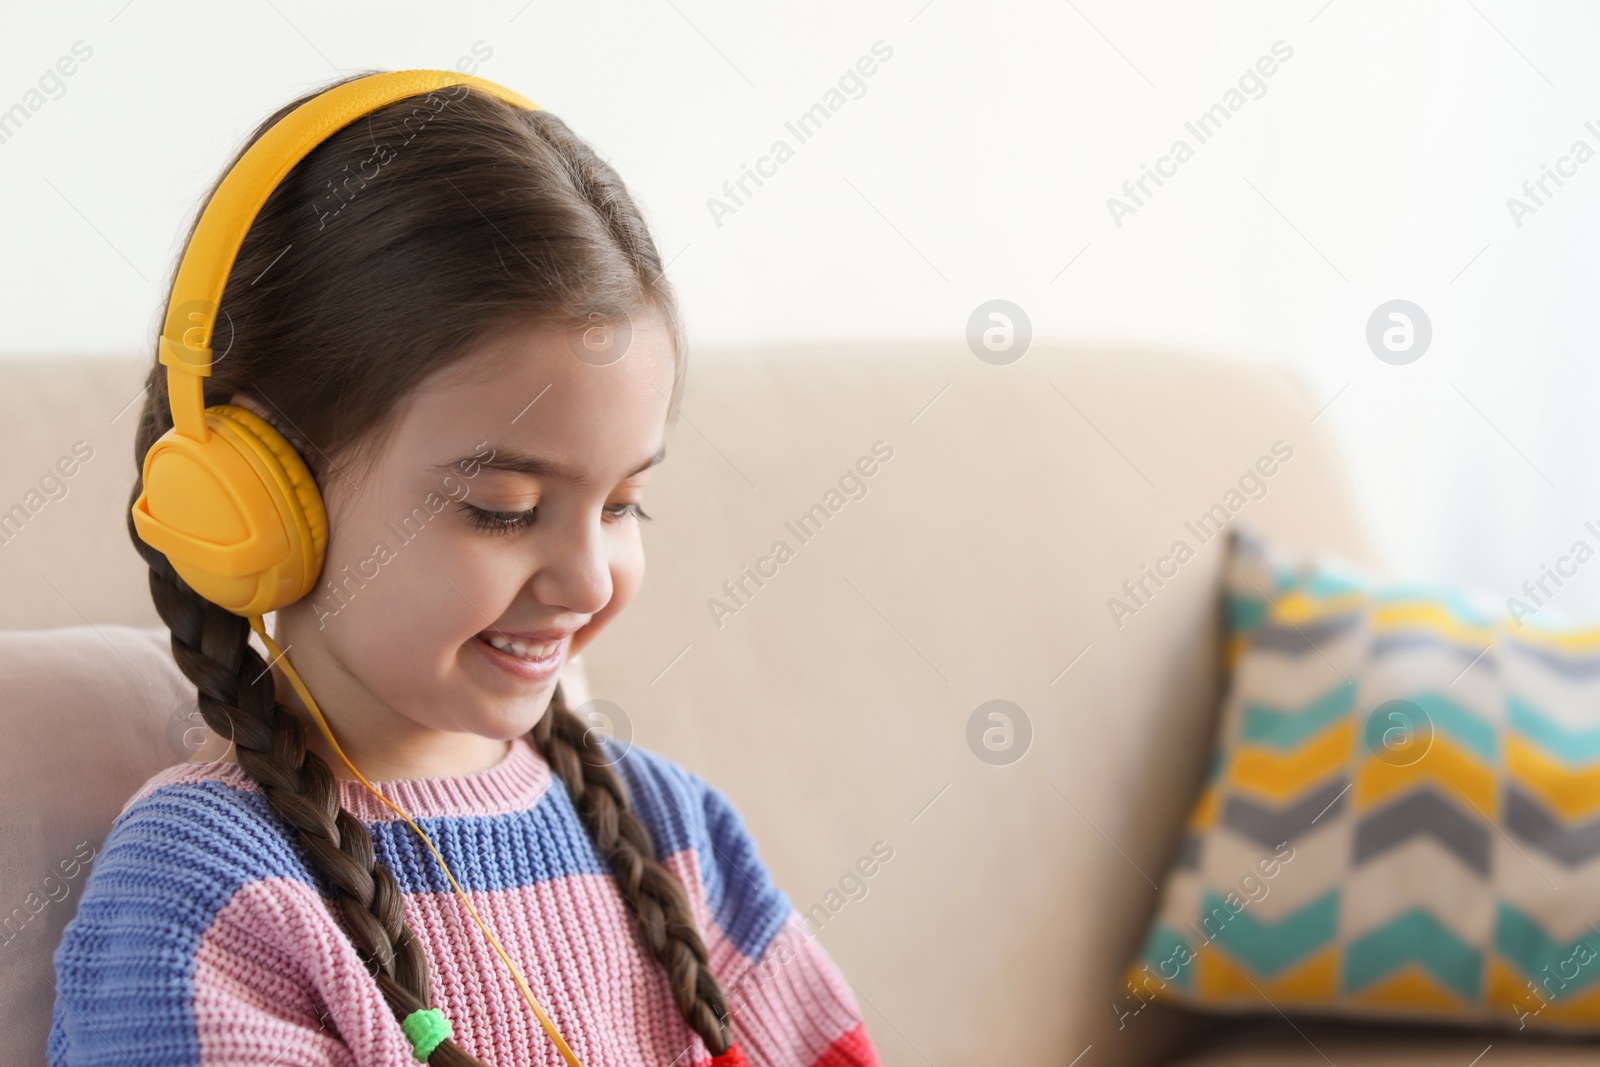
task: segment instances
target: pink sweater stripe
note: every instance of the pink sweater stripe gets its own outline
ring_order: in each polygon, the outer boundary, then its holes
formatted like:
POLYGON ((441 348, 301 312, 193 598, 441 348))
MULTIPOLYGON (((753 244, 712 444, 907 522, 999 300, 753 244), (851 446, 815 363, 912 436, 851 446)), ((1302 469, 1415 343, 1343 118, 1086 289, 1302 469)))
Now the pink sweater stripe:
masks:
MULTIPOLYGON (((850 988, 796 911, 791 910, 783 926, 757 961, 747 958, 724 933, 706 903, 704 892, 690 892, 691 904, 698 925, 705 931, 711 969, 725 992, 735 1033, 753 1067, 785 1063, 815 1064, 831 1046, 860 1024, 861 1014, 850 988), (793 1025, 796 1019, 806 1020, 803 1026, 793 1025)), ((663 861, 686 886, 702 887, 696 852, 687 849, 663 861)))
MULTIPOLYGON (((124 808, 102 848, 56 956, 58 996, 49 1046, 52 1065, 261 1067, 264 1049, 275 1066, 403 1067, 414 1063, 404 1034, 348 936, 328 885, 305 866, 298 844, 236 764, 176 767, 156 775, 124 808), (138 990, 140 1011, 128 1011, 128 990, 138 990)), ((665 970, 649 951, 560 783, 535 749, 519 739, 496 767, 460 778, 378 783, 420 819, 429 819, 470 899, 586 1067, 705 1067, 712 1059, 673 1001, 665 970)), ((851 989, 759 860, 741 820, 722 793, 661 757, 635 746, 618 763, 636 810, 682 885, 731 1011, 733 1037, 751 1067, 880 1067, 851 989)), ((372 829, 381 854, 394 857, 405 916, 427 962, 432 1003, 452 1019, 456 1043, 491 1067, 561 1067, 561 1058, 526 1006, 511 976, 452 891, 439 891, 434 862, 358 783, 340 782, 342 801, 372 829)))

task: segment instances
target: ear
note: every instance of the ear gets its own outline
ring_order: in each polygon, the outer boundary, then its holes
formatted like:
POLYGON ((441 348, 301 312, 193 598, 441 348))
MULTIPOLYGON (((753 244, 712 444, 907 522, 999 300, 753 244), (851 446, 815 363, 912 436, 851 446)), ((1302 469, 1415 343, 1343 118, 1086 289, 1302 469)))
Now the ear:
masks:
POLYGON ((270 423, 282 432, 274 413, 269 412, 261 403, 246 394, 235 392, 230 398, 228 403, 248 409, 270 423))

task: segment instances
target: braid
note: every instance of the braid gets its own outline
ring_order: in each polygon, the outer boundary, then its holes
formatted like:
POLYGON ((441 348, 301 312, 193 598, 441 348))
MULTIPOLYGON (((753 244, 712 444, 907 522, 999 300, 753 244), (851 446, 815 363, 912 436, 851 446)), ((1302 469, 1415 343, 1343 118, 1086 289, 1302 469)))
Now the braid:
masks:
MULTIPOLYGON (((429 1004, 429 981, 425 956, 405 920, 399 888, 391 871, 375 855, 372 839, 363 824, 340 805, 337 785, 325 760, 306 748, 303 724, 277 702, 271 671, 248 640, 249 621, 201 598, 177 575, 164 555, 134 537, 135 547, 149 564, 151 592, 156 609, 170 630, 174 662, 197 688, 199 711, 214 734, 233 737, 240 767, 258 783, 270 807, 294 831, 309 864, 335 886, 337 904, 346 929, 398 1021, 429 1004)), ((482 1063, 447 1039, 427 1059, 434 1067, 483 1067, 482 1063)))
MULTIPOLYGON (((666 969, 676 1004, 714 1057, 730 1046, 729 1011, 724 992, 709 968, 707 949, 695 925, 682 885, 658 860, 651 836, 633 812, 619 776, 599 744, 568 706, 558 683, 548 711, 529 735, 565 784, 587 830, 612 871, 618 887, 653 955, 666 969)), ((543 111, 526 114, 522 121, 553 149, 575 191, 599 218, 614 245, 625 252, 644 291, 670 293, 658 251, 617 173, 560 119, 543 111)), ((683 339, 674 322, 677 350, 683 350, 683 339)))
MULTIPOLYGON (((301 438, 318 442, 323 458, 382 439, 399 404, 431 373, 456 361, 491 322, 510 321, 568 325, 604 308, 628 316, 644 308, 660 312, 672 337, 675 367, 669 426, 683 379, 685 340, 672 288, 642 216, 617 172, 556 116, 546 111, 524 112, 486 94, 471 91, 430 123, 426 144, 392 157, 390 177, 354 202, 337 226, 327 226, 319 197, 376 147, 368 123, 346 126, 294 166, 250 225, 223 291, 231 338, 202 386, 206 403, 225 402, 238 392, 270 397, 301 438), (487 254, 499 238, 522 250, 526 269, 487 254), (295 250, 264 285, 255 284, 290 246, 295 250), (383 271, 348 269, 381 258, 383 271)), ((249 642, 249 621, 198 596, 161 553, 139 539, 130 516, 143 482, 136 476, 129 502, 129 537, 148 566, 153 603, 170 631, 173 659, 197 689, 200 714, 215 734, 233 738, 239 764, 298 842, 307 864, 331 885, 340 922, 399 1020, 430 1003, 428 962, 406 921, 400 889, 359 819, 341 808, 338 785, 327 763, 307 746, 303 720, 277 701, 274 674, 249 642)), ((562 780, 652 953, 665 968, 677 1007, 714 1056, 731 1045, 727 999, 712 972, 683 887, 659 861, 649 834, 631 809, 619 775, 569 708, 558 684, 548 711, 527 736, 562 780)), ((138 469, 155 440, 172 426, 164 365, 151 365, 134 455, 138 469)), ((459 1046, 446 1040, 428 1058, 436 1066, 483 1067, 459 1046)), ((246 143, 253 144, 290 111, 351 76, 289 102, 260 125, 246 143)), ((414 97, 372 113, 373 121, 399 122, 412 108, 414 97)))
MULTIPOLYGON (((141 540, 132 526, 131 507, 143 488, 136 475, 128 518, 130 540, 147 564, 153 603, 170 632, 173 661, 196 687, 200 714, 213 733, 233 738, 238 766, 257 782, 270 807, 293 831, 309 864, 335 887, 335 899, 347 932, 398 1021, 431 1003, 425 955, 405 920, 400 891, 391 871, 377 857, 367 828, 340 805, 337 784, 325 760, 306 747, 303 723, 278 702, 271 670, 249 641, 250 622, 202 598, 178 575, 164 555, 141 540)), ((558 683, 548 710, 527 736, 562 780, 653 956, 665 967, 676 1006, 715 1057, 731 1045, 726 996, 710 969, 708 951, 695 925, 683 887, 659 861, 650 834, 634 813, 620 777, 582 721, 569 708, 558 683)), ((427 1058, 433 1067, 485 1067, 452 1040, 443 1041, 427 1058)), ((137 443, 140 453, 171 424, 157 403, 147 405, 137 443)))
MULTIPOLYGON (((339 804, 337 785, 327 763, 305 746, 303 724, 276 700, 270 670, 248 640, 249 621, 201 598, 174 572, 164 555, 136 539, 136 547, 149 564, 151 592, 156 608, 171 631, 174 662, 196 686, 200 713, 214 734, 233 737, 240 767, 258 783, 271 808, 294 830, 310 865, 333 884, 345 927, 398 1021, 430 1003, 426 958, 405 920, 397 883, 386 865, 377 859, 367 828, 339 804)), ((665 967, 677 1007, 714 1056, 731 1045, 725 994, 709 968, 707 949, 694 923, 682 884, 659 862, 651 836, 632 810, 621 779, 581 720, 568 707, 558 684, 547 713, 528 735, 563 781, 653 955, 665 967)), ((481 1062, 447 1039, 427 1059, 435 1067, 483 1067, 481 1062)))
POLYGON ((579 717, 569 710, 558 683, 547 713, 528 734, 569 791, 584 825, 614 875, 615 882, 651 952, 666 969, 676 1005, 715 1057, 731 1045, 726 996, 709 968, 707 947, 695 926, 685 893, 677 878, 659 862, 651 836, 631 808, 619 775, 579 717))

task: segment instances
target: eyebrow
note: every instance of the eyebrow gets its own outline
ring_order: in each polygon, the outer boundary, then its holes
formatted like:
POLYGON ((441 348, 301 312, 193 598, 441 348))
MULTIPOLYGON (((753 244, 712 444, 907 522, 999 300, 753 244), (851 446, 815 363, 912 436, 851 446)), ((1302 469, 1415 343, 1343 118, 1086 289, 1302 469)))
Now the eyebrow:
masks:
MULTIPOLYGON (((491 446, 491 456, 486 459, 474 454, 434 467, 436 471, 447 473, 475 463, 481 469, 497 470, 524 474, 544 479, 560 480, 582 488, 594 484, 585 472, 549 458, 491 446)), ((640 473, 662 462, 667 454, 664 443, 655 453, 622 477, 627 478, 640 473)))

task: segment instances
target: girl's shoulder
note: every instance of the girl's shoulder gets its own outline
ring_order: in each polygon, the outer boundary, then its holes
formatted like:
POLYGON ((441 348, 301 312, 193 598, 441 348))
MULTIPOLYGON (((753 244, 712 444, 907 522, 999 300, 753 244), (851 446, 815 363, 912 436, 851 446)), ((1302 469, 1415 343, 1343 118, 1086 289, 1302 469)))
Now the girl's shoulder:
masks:
POLYGON ((183 763, 163 769, 147 780, 124 804, 96 858, 92 874, 129 879, 147 877, 182 883, 191 893, 225 897, 247 882, 280 876, 317 885, 282 821, 272 812, 258 786, 235 762, 219 760, 203 763, 183 763))
POLYGON ((57 992, 49 1041, 50 1063, 106 1062, 192 1064, 228 1058, 240 1039, 235 1023, 250 1033, 280 1035, 304 1057, 295 1034, 312 1034, 316 1023, 296 1029, 296 1022, 321 995, 318 983, 338 973, 341 952, 330 888, 311 874, 288 831, 241 768, 229 761, 170 766, 148 779, 125 804, 95 856, 74 913, 53 956, 57 992))
POLYGON ((128 799, 117 816, 119 820, 132 808, 151 795, 164 789, 178 788, 181 795, 210 795, 219 800, 226 795, 212 790, 201 793, 191 793, 181 787, 214 783, 218 786, 236 789, 248 788, 247 777, 237 763, 226 757, 175 764, 161 769, 144 782, 128 799))
POLYGON ((672 866, 692 865, 692 876, 702 884, 707 905, 746 954, 755 958, 792 909, 790 899, 776 884, 762 858, 757 843, 738 808, 722 790, 698 774, 662 754, 638 745, 621 745, 607 737, 606 743, 629 793, 631 805, 652 836, 660 859, 672 866))
POLYGON ((709 849, 715 845, 714 833, 726 834, 728 813, 737 814, 724 794, 704 778, 663 754, 640 745, 621 743, 606 737, 604 746, 624 783, 633 810, 649 830, 662 858, 688 848, 709 849))

